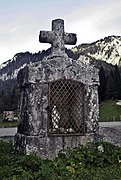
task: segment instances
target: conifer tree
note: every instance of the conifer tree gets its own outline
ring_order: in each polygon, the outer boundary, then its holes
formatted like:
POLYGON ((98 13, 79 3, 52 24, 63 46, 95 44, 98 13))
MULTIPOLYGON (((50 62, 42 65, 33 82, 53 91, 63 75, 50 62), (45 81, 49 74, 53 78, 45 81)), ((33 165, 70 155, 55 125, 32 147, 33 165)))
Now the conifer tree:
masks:
POLYGON ((116 85, 114 75, 112 71, 111 71, 108 76, 107 81, 107 98, 110 99, 116 99, 116 85))
POLYGON ((116 99, 121 99, 121 79, 118 66, 116 65, 115 64, 114 77, 116 88, 116 99))
POLYGON ((107 81, 104 68, 101 66, 99 73, 100 85, 98 89, 99 93, 99 101, 101 102, 105 100, 106 98, 107 91, 106 93, 107 89, 106 90, 107 82, 107 81))

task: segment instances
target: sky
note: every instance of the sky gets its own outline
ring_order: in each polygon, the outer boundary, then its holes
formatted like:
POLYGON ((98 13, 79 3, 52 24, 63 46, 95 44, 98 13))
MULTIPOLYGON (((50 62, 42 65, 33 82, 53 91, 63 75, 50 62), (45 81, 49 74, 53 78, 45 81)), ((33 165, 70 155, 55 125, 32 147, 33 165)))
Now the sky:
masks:
MULTIPOLYGON (((0 0, 0 64, 12 58, 15 54, 28 51, 34 53, 49 48, 51 45, 43 43, 45 44, 39 42, 39 34, 40 30, 51 30, 51 24, 52 20, 59 18, 64 19, 65 28, 65 32, 72 33, 77 33, 77 45, 84 43, 88 43, 96 41, 107 36, 114 35, 121 36, 121 0, 19 0, 0 0)), ((70 48, 73 46, 67 46, 70 48)))

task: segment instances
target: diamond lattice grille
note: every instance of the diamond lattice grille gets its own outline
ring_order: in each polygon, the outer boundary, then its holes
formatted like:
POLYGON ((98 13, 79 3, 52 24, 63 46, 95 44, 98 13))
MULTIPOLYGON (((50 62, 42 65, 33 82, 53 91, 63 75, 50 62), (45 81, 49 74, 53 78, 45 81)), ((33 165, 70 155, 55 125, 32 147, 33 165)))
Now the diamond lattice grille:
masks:
POLYGON ((64 79, 65 80, 57 80, 49 83, 49 119, 48 128, 49 134, 84 134, 85 129, 84 112, 84 104, 85 94, 84 85, 81 83, 76 81, 64 79))

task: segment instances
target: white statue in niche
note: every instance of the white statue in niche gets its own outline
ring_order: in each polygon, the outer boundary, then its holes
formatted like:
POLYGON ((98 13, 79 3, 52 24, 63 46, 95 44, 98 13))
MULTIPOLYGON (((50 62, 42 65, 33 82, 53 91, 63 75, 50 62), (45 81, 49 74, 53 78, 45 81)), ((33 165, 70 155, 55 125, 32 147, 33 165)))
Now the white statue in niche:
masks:
POLYGON ((51 116, 52 120, 53 130, 55 130, 59 128, 60 115, 57 109, 56 105, 54 105, 52 109, 51 116))

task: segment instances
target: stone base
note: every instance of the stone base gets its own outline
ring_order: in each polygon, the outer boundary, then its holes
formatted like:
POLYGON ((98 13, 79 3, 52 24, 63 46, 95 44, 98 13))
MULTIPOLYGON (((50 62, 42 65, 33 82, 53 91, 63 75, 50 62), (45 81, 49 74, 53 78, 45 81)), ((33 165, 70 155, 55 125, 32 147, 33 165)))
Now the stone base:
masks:
POLYGON ((43 159, 49 159, 51 160, 58 156, 59 151, 63 149, 68 147, 71 148, 79 147, 79 145, 85 145, 89 142, 93 142, 97 140, 97 134, 87 134, 84 136, 51 136, 47 137, 37 136, 28 136, 17 133, 15 136, 15 150, 18 152, 23 153, 28 155, 32 154, 36 154, 38 156, 43 159))

